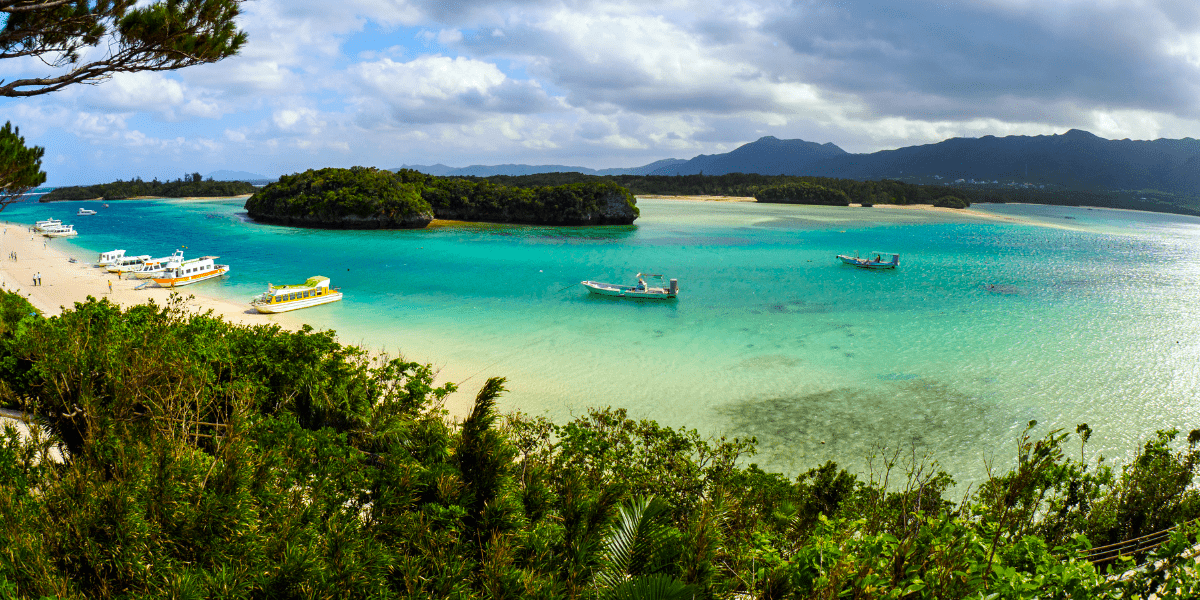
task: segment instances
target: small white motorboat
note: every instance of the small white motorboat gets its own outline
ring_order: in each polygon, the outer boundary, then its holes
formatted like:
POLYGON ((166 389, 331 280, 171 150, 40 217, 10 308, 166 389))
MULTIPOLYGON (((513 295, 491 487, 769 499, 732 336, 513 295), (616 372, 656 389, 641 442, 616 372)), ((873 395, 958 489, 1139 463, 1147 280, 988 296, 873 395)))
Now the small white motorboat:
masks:
POLYGON ((846 264, 862 268, 873 269, 895 269, 899 264, 899 254, 895 253, 881 252, 872 252, 866 257, 859 257, 857 253, 852 257, 848 255, 837 255, 837 258, 846 264), (884 257, 890 257, 888 261, 884 263, 884 257))
POLYGON ((93 215, 97 214, 97 211, 84 208, 78 208, 77 216, 82 216, 93 215))
POLYGON ((582 281, 581 284, 587 288, 591 294, 626 298, 649 299, 676 299, 678 292, 678 283, 676 279, 671 279, 663 286, 664 277, 659 274, 637 273, 637 284, 630 286, 592 281, 582 281), (646 283, 645 278, 657 279, 659 284, 657 287, 646 283))

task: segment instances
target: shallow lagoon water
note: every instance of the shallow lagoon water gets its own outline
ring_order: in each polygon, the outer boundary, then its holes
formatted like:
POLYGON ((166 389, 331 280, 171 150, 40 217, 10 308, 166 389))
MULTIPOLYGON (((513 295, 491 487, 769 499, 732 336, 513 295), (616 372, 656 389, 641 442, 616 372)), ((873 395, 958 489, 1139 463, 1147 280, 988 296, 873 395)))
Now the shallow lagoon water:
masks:
POLYGON ((315 327, 337 329, 342 341, 401 352, 410 359, 435 364, 470 392, 492 374, 510 379, 503 405, 562 421, 600 404, 624 407, 634 416, 716 435, 757 436, 762 467, 795 472, 831 459, 861 470, 878 444, 930 453, 962 482, 979 480, 989 459, 1008 463, 1016 435, 1034 418, 1042 431, 1087 422, 1096 432, 1089 452, 1124 458, 1156 429, 1200 427, 1200 335, 1189 309, 1200 297, 1200 220, 1179 216, 1067 207, 984 205, 977 209, 1051 226, 988 221, 963 215, 899 210, 641 200, 636 226, 601 228, 565 228, 461 223, 416 231, 323 231, 263 225, 246 221, 241 201, 132 201, 13 206, 4 218, 24 222, 55 215, 82 232, 72 243, 82 259, 118 247, 161 256, 185 245, 189 255, 217 254, 234 267, 229 278, 192 289, 244 301, 271 283, 297 282, 321 273, 348 294, 346 301, 301 312, 315 327), (579 280, 628 281, 638 271, 655 271, 680 280, 681 296, 677 302, 633 302, 588 296, 579 280), (900 270, 875 272, 842 266, 833 255, 857 250, 901 252, 900 270), (101 210, 95 217, 74 217, 79 205, 101 210))

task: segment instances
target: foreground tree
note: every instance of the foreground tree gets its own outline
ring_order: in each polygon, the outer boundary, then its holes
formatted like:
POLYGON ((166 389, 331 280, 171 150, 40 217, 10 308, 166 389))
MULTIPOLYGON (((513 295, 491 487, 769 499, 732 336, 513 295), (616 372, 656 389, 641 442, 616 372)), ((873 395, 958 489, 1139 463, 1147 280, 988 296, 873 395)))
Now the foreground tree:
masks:
POLYGON ((40 170, 44 149, 40 147, 26 147, 24 140, 19 134, 19 129, 13 127, 7 121, 0 131, 0 211, 10 204, 19 201, 23 194, 45 182, 46 174, 40 170))
POLYGON ((8 16, 0 32, 0 59, 36 56, 52 70, 46 76, 0 81, 0 96, 17 97, 40 95, 77 83, 97 84, 118 72, 161 71, 214 62, 236 54, 247 38, 233 23, 243 0, 160 0, 139 7, 135 0, 0 0, 0 11, 8 16))

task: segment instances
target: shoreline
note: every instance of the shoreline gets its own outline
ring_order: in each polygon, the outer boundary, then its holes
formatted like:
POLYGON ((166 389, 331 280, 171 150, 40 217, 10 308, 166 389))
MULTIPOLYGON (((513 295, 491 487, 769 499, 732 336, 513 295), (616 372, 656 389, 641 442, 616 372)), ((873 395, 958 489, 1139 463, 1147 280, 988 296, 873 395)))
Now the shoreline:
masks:
MULTIPOLYGON (((983 220, 1072 231, 1091 231, 1084 228, 1047 222, 1026 218, 995 214, 974 210, 970 208, 960 209, 937 207, 931 204, 910 204, 906 205, 888 204, 874 204, 872 209, 897 210, 971 217, 983 220)), ((682 196, 640 195, 639 199, 663 200, 681 202, 714 202, 757 203, 753 197, 719 196, 682 196)), ((862 208, 861 204, 853 203, 846 207, 824 207, 827 208, 862 208)), ((778 203, 770 203, 774 205, 801 206, 820 206, 814 205, 778 203)), ((1103 209, 1107 210, 1126 210, 1124 209, 1103 209)), ((1170 214, 1168 213, 1150 213, 1154 214, 1170 214)), ((1149 211, 1133 211, 1137 212, 1151 212, 1149 211)))
MULTIPOLYGON (((97 256, 71 245, 68 238, 46 238, 29 230, 31 225, 0 221, 0 290, 19 293, 46 317, 57 316, 77 302, 85 302, 89 296, 110 301, 125 309, 152 301, 163 307, 175 293, 183 299, 185 310, 196 313, 211 311, 213 315, 233 324, 249 326, 274 324, 293 332, 308 324, 321 331, 334 328, 307 321, 303 310, 278 314, 263 314, 244 303, 205 293, 205 283, 174 289, 149 286, 140 290, 133 289, 147 280, 124 279, 95 266, 97 256), (42 285, 32 286, 34 273, 41 273, 42 285), (9 260, 10 251, 17 251, 18 261, 9 260)), ((485 380, 475 377, 483 366, 468 364, 446 365, 433 358, 409 356, 400 349, 381 347, 366 340, 354 341, 355 333, 335 330, 335 336, 340 345, 361 347, 373 358, 385 355, 423 364, 431 364, 435 372, 435 385, 454 381, 460 389, 446 398, 444 405, 452 418, 465 418, 473 408, 474 396, 485 380)))

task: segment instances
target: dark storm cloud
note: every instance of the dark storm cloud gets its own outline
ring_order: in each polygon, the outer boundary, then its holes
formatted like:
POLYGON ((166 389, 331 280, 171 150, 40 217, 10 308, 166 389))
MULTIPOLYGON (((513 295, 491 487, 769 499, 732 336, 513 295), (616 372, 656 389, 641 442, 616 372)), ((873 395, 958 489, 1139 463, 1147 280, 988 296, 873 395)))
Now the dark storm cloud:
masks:
POLYGON ((1040 118, 1056 104, 1069 103, 1087 107, 1145 109, 1180 114, 1197 114, 1200 68, 1179 56, 1170 56, 1163 49, 1178 37, 1200 32, 1200 2, 1161 2, 1156 5, 1032 4, 1020 9, 993 4, 933 4, 874 0, 849 3, 806 2, 793 4, 764 27, 801 56, 791 75, 839 91, 857 94, 881 113, 928 119, 958 119, 982 116, 1006 119, 1040 118))

